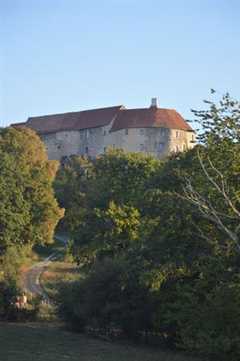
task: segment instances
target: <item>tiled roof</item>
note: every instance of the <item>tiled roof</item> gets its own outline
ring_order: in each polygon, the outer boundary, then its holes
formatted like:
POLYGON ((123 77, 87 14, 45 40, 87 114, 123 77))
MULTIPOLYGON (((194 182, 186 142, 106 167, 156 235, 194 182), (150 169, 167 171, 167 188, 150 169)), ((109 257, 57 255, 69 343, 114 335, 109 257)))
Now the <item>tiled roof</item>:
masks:
POLYGON ((175 129, 180 129, 184 130, 193 131, 193 130, 190 126, 183 118, 178 112, 172 109, 165 109, 153 107, 148 108, 138 109, 124 109, 118 113, 113 125, 111 131, 116 131, 121 129, 130 128, 138 128, 157 127, 161 127, 175 129))
POLYGON ((19 123, 14 123, 10 125, 13 127, 22 127, 26 125, 26 122, 17 122, 19 123))
POLYGON ((178 112, 172 109, 165 109, 153 107, 138 109, 127 109, 122 106, 115 106, 113 107, 89 110, 84 111, 42 116, 34 117, 29 118, 26 123, 21 123, 13 124, 13 126, 24 126, 32 128, 41 134, 53 133, 66 130, 77 130, 101 127, 110 124, 111 121, 114 120, 111 130, 113 132, 121 129, 132 128, 160 127, 192 131, 194 131, 178 112))
POLYGON ((54 133, 59 131, 68 130, 77 130, 91 128, 101 127, 106 125, 110 123, 116 116, 118 112, 122 106, 117 106, 113 107, 104 108, 75 112, 59 114, 33 117, 30 117, 24 125, 31 128, 42 134, 45 133, 54 133))

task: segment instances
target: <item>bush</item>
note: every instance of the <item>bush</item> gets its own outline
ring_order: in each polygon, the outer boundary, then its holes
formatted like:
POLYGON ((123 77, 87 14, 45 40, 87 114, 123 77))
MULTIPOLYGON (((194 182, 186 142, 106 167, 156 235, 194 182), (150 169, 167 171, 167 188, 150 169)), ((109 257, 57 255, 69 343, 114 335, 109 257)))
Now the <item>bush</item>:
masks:
POLYGON ((54 305, 48 302, 41 301, 39 304, 36 311, 36 319, 39 321, 52 321, 56 320, 56 310, 54 305))
POLYGON ((134 267, 132 267, 132 272, 128 273, 129 267, 126 261, 106 259, 100 262, 97 262, 89 274, 85 279, 73 284, 67 289, 65 287, 60 290, 59 297, 60 304, 59 309, 60 314, 71 326, 75 330, 83 331, 86 326, 101 330, 101 332, 107 333, 113 328, 121 329, 129 337, 136 338, 143 331, 147 331, 151 329, 151 314, 152 310, 151 305, 151 298, 147 288, 139 282, 136 271, 134 274, 134 267))
POLYGON ((190 302, 184 305, 182 311, 185 316, 184 323, 182 319, 180 326, 180 331, 183 347, 197 352, 201 354, 206 354, 218 360, 222 360, 235 361, 236 359, 240 359, 240 284, 230 284, 226 285, 222 285, 219 287, 210 291, 206 296, 203 302, 199 302, 197 305, 190 302))
POLYGON ((13 302, 18 292, 17 288, 15 283, 8 284, 6 281, 2 281, 1 283, 0 281, 0 319, 4 320, 8 320, 14 318, 15 311, 14 310, 13 302))
POLYGON ((81 332, 84 331, 87 321, 87 316, 85 311, 85 307, 84 300, 85 300, 84 293, 84 280, 79 282, 75 282, 67 285, 65 284, 59 287, 59 291, 57 296, 58 306, 57 310, 59 317, 65 321, 68 327, 75 331, 81 332))

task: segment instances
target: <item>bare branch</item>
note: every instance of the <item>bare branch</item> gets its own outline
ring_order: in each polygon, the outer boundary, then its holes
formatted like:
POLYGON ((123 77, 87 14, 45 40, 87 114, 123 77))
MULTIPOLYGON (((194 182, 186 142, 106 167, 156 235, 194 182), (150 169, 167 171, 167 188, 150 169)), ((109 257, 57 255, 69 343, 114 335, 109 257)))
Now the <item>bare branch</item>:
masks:
POLYGON ((212 169, 220 176, 222 183, 222 187, 220 187, 216 181, 212 178, 206 169, 206 168, 200 155, 199 150, 198 151, 198 158, 202 169, 208 180, 223 197, 225 202, 240 219, 240 212, 234 205, 232 201, 226 192, 226 188, 228 188, 226 182, 224 181, 224 177, 222 173, 215 167, 214 166, 210 159, 208 158, 209 163, 212 169))
MULTIPOLYGON (((218 229, 226 234, 237 246, 240 251, 240 246, 239 241, 238 232, 231 230, 223 221, 221 216, 226 217, 228 215, 222 215, 217 211, 213 205, 208 199, 203 197, 200 193, 195 190, 190 180, 188 178, 186 181, 186 185, 184 188, 184 196, 180 196, 189 202, 196 207, 202 216, 206 219, 215 224, 218 229)), ((200 233, 201 237, 206 239, 206 236, 202 233, 200 233)), ((238 231, 240 227, 238 224, 237 231, 238 231)), ((222 196, 224 194, 221 192, 222 196)))

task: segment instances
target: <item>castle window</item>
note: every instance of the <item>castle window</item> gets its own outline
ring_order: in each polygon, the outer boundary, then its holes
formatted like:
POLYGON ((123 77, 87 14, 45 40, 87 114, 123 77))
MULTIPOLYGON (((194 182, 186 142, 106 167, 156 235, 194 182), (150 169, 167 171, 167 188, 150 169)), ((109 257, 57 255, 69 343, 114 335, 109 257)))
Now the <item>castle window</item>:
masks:
POLYGON ((125 129, 125 135, 128 135, 128 129, 125 129))
POLYGON ((164 143, 159 142, 161 143, 155 142, 154 147, 157 152, 161 152, 164 148, 164 143))
POLYGON ((163 143, 159 143, 158 149, 161 153, 162 149, 163 151, 164 145, 163 143))

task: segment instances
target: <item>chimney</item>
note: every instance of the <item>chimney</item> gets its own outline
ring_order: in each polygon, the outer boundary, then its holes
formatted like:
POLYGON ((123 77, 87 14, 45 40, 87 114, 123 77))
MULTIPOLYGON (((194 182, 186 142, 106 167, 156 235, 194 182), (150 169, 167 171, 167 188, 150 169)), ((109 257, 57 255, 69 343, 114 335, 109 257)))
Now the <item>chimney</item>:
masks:
POLYGON ((149 107, 153 108, 157 108, 158 106, 157 102, 157 98, 152 98, 151 101, 151 106, 149 107))

